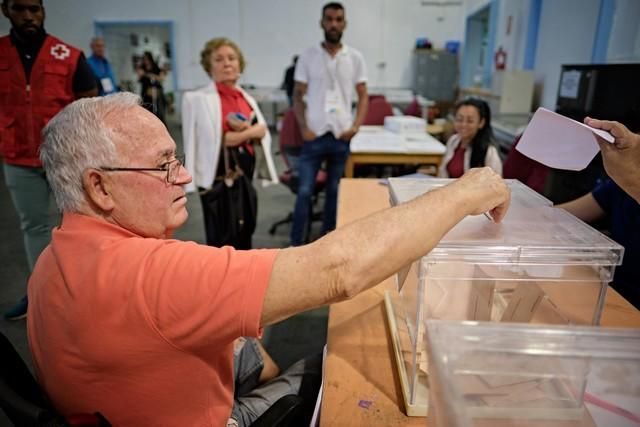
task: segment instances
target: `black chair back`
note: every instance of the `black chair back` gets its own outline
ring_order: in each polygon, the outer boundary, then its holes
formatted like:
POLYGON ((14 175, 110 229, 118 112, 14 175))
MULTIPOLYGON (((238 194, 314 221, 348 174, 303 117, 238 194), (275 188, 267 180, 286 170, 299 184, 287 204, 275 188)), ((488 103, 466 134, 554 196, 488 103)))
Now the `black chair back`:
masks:
POLYGON ((24 362, 7 338, 0 332, 0 352, 3 356, 3 361, 0 365, 0 405, 10 420, 17 426, 38 426, 47 425, 54 426, 66 424, 57 424, 57 417, 49 408, 40 387, 24 362))
POLYGON ((300 417, 304 399, 302 397, 295 395, 285 395, 277 401, 263 414, 251 424, 251 427, 292 427, 301 425, 299 417, 300 417))
POLYGON ((55 412, 47 400, 41 388, 20 356, 5 335, 0 332, 0 354, 2 354, 2 363, 0 363, 0 405, 9 419, 15 426, 26 427, 82 427, 86 426, 105 427, 110 427, 109 422, 98 413, 94 414, 79 414, 71 417, 74 421, 70 422, 55 412))

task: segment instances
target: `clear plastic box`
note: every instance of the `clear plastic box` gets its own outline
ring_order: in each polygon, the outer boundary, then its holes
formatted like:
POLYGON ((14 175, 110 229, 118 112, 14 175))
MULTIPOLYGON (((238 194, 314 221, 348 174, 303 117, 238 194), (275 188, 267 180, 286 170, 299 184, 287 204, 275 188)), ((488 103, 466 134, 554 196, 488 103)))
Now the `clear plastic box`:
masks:
POLYGON ((428 349, 430 360, 430 396, 429 425, 433 427, 526 427, 530 426, 553 427, 628 427, 640 425, 640 329, 618 329, 576 326, 551 326, 427 320, 426 325, 428 349))
MULTIPOLYGON (((429 254, 414 262, 396 275, 397 291, 388 292, 387 308, 408 415, 426 415, 428 403, 428 359, 422 341, 424 334, 423 327, 425 319, 435 319, 557 324, 598 325, 608 284, 612 280, 615 267, 621 263, 624 250, 621 246, 565 211, 554 207, 551 202, 516 180, 506 180, 512 192, 510 209, 502 223, 496 224, 483 215, 467 217, 450 231, 429 254)), ((425 179, 391 178, 389 186, 392 205, 397 205, 450 183, 449 179, 425 179)))

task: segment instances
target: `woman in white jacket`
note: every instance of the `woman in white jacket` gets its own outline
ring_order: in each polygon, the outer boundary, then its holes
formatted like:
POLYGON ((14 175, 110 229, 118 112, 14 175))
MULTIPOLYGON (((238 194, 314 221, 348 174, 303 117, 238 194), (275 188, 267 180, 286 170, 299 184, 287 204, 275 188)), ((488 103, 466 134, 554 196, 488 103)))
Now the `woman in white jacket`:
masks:
MULTIPOLYGON (((201 53, 201 65, 212 80, 212 84, 184 94, 182 107, 183 137, 186 160, 185 164, 193 177, 193 182, 186 187, 187 192, 198 190, 203 191, 212 187, 216 178, 220 179, 226 175, 222 152, 223 146, 234 152, 231 161, 236 160, 246 176, 253 177, 256 167, 256 158, 265 159, 270 181, 278 182, 273 160, 271 156, 271 137, 263 116, 255 100, 237 84, 245 65, 244 57, 238 46, 227 38, 215 38, 206 43, 201 53), (256 157, 256 153, 261 149, 263 155, 256 157), (253 145, 259 141, 259 146, 253 145)), ((251 249, 251 236, 240 242, 223 242, 239 249, 251 249)), ((210 237, 216 231, 207 229, 207 241, 212 245, 210 237)))
POLYGON ((448 178, 459 178, 470 168, 487 166, 491 168, 497 173, 502 175, 502 163, 495 142, 491 126, 491 113, 487 102, 478 99, 470 98, 458 103, 455 108, 454 127, 456 133, 447 140, 446 150, 438 171, 438 176, 448 178))

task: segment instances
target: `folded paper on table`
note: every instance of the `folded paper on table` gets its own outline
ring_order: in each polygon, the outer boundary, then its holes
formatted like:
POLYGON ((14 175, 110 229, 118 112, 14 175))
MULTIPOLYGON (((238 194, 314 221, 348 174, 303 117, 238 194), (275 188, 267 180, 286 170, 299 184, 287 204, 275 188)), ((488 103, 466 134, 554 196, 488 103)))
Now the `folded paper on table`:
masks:
POLYGON ((552 168, 578 171, 584 169, 598 153, 597 135, 611 144, 615 141, 614 137, 607 131, 596 129, 546 109, 538 108, 522 136, 516 149, 526 156, 552 168))
POLYGON ((350 145, 350 151, 353 153, 381 153, 404 154, 431 154, 435 155, 442 154, 446 151, 446 147, 439 141, 432 136, 423 131, 421 134, 400 134, 391 132, 385 129, 381 126, 362 126, 359 131, 352 139, 350 145))

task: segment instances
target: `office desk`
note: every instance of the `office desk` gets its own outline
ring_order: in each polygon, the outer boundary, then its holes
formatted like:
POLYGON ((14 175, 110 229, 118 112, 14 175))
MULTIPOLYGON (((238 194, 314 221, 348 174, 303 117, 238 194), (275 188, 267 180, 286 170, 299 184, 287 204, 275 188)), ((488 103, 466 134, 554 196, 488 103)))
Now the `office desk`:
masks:
POLYGON ((409 138, 387 131, 381 126, 361 126, 359 133, 351 140, 350 153, 345 166, 345 177, 352 178, 355 164, 416 164, 433 165, 438 167, 446 149, 443 144, 428 133, 413 138, 409 138))
MULTIPOLYGON (((408 426, 425 426, 425 418, 404 416, 399 378, 396 373, 392 344, 389 339, 389 331, 384 310, 384 289, 393 289, 393 279, 388 279, 351 300, 330 306, 323 397, 320 418, 320 426, 361 426, 365 427, 408 426)), ((357 219, 389 206, 388 188, 371 179, 342 179, 340 186, 338 205, 338 227, 343 226, 357 219)), ((610 287, 607 294, 601 324, 605 326, 640 327, 640 313, 610 287)))

